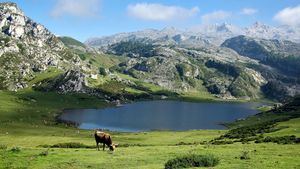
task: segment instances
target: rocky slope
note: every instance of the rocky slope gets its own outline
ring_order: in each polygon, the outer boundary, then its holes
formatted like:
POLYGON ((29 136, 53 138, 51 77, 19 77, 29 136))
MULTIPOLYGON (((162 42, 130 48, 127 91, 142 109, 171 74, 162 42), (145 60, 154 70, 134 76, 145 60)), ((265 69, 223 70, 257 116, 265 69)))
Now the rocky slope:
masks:
POLYGON ((45 91, 56 91, 60 93, 75 92, 79 92, 84 93, 88 91, 88 84, 86 80, 86 75, 79 71, 69 70, 68 71, 53 79, 48 79, 42 82, 38 85, 34 87, 35 89, 45 91))
POLYGON ((243 36, 239 36, 226 40, 220 47, 213 45, 192 48, 188 48, 178 44, 166 45, 154 40, 148 40, 153 38, 134 39, 120 42, 101 48, 104 52, 129 57, 130 59, 113 68, 118 71, 132 76, 145 82, 149 82, 155 84, 172 91, 180 92, 199 91, 203 89, 203 86, 211 93, 223 98, 242 98, 247 99, 260 98, 264 96, 281 100, 287 97, 298 94, 300 90, 298 73, 299 69, 299 44, 290 41, 272 40, 252 38, 243 36))
POLYGON ((287 96, 292 96, 300 94, 300 54, 300 44, 289 41, 260 39, 258 38, 252 38, 244 36, 239 36, 226 40, 222 45, 223 47, 227 47, 232 49, 241 55, 260 61, 261 68, 256 68, 261 72, 268 82, 262 89, 266 95, 272 98, 282 99, 287 96), (267 69, 262 67, 263 65, 267 65, 271 68, 267 69))
POLYGON ((42 25, 31 20, 13 3, 0 3, 0 90, 17 90, 31 86, 36 90, 49 91, 56 91, 61 93, 74 92, 82 92, 96 95, 107 100, 123 99, 150 98, 156 94, 161 95, 191 92, 207 92, 221 98, 230 99, 242 98, 247 99, 255 99, 267 96, 272 99, 282 100, 290 96, 298 94, 300 90, 299 67, 299 43, 279 39, 284 38, 297 41, 297 37, 290 38, 291 32, 295 34, 298 31, 292 31, 288 34, 281 31, 293 29, 272 28, 258 23, 246 29, 241 29, 229 24, 215 25, 202 27, 195 31, 180 31, 174 28, 166 28, 160 31, 152 29, 130 33, 124 33, 98 39, 91 39, 84 44, 70 37, 56 37, 42 25), (261 35, 266 38, 279 38, 275 40, 252 38, 261 35), (61 74, 51 75, 51 69, 60 70, 61 74), (232 37, 238 34, 245 34, 245 32, 253 37, 240 36, 232 37))
POLYGON ((14 3, 0 3, 0 66, 0 89, 17 90, 27 87, 27 83, 35 76, 35 73, 43 71, 50 67, 55 67, 62 70, 75 69, 81 70, 84 66, 78 56, 70 51, 61 41, 42 25, 35 22, 26 16, 24 14, 14 3))
POLYGON ((252 68, 244 66, 246 63, 250 63, 254 65, 259 65, 257 61, 239 55, 230 49, 217 47, 212 48, 194 49, 188 49, 177 46, 169 46, 153 45, 145 44, 141 41, 130 41, 125 43, 123 42, 112 45, 107 52, 111 52, 125 55, 131 58, 127 61, 120 64, 114 69, 123 73, 128 74, 138 79, 158 85, 170 90, 178 92, 187 92, 193 90, 201 90, 205 86, 209 92, 223 98, 233 98, 238 97, 247 99, 260 97, 260 87, 267 83, 265 79, 259 72, 252 68), (126 47, 130 48, 133 46, 139 46, 137 50, 126 50, 126 47), (143 45, 147 50, 142 49, 143 45), (128 43, 132 43, 134 45, 129 45, 128 43), (150 55, 148 51, 152 51, 150 55))
POLYGON ((128 74, 138 79, 155 84, 176 92, 202 90, 203 86, 211 93, 223 98, 246 98, 244 99, 267 97, 280 100, 298 94, 300 90, 299 69, 300 64, 299 59, 300 48, 298 43, 300 32, 298 28, 288 27, 285 26, 273 27, 257 22, 253 25, 246 28, 241 28, 226 23, 222 24, 206 25, 186 31, 181 31, 171 27, 160 30, 151 29, 142 31, 118 34, 101 38, 95 38, 87 40, 85 44, 89 46, 97 48, 105 53, 129 57, 130 59, 120 64, 114 69, 122 73, 128 74))
POLYGON ((252 38, 244 36, 239 36, 226 40, 222 45, 223 47, 227 47, 232 49, 241 55, 249 57, 258 60, 263 63, 277 68, 287 74, 296 75, 300 75, 300 67, 299 69, 300 61, 300 44, 289 41, 275 40, 268 40, 264 39, 252 38))

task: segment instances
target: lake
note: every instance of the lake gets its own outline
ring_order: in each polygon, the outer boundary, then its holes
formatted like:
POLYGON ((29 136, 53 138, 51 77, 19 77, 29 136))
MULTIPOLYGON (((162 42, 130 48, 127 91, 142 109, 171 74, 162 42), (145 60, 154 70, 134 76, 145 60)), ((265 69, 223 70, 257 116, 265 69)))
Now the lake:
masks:
POLYGON ((176 101, 159 100, 157 101, 149 101, 137 102, 123 105, 119 107, 112 107, 101 109, 87 109, 65 110, 60 119, 77 123, 81 129, 93 129, 97 128, 108 129, 112 131, 133 132, 155 130, 181 130, 204 129, 226 129, 221 123, 227 122, 231 122, 238 119, 244 118, 248 116, 256 114, 259 112, 256 108, 263 105, 262 103, 230 103, 226 102, 218 103, 199 103, 176 101))

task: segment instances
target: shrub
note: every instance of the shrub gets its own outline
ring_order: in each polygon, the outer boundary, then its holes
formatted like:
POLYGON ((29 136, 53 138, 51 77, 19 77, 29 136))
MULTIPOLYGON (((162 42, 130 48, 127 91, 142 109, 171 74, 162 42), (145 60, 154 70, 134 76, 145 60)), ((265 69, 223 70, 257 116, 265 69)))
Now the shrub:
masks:
POLYGON ((99 67, 99 74, 105 76, 109 75, 108 74, 104 67, 99 67))
POLYGON ((220 145, 229 144, 233 144, 234 142, 230 140, 225 141, 227 140, 213 140, 209 142, 214 145, 220 145))
POLYGON ((71 142, 69 143, 61 143, 51 146, 53 149, 53 147, 66 148, 91 148, 91 146, 85 145, 81 143, 71 142))
POLYGON ((219 163, 219 159, 218 158, 213 156, 214 155, 188 155, 186 156, 179 157, 170 160, 165 163, 165 169, 177 169, 181 168, 198 167, 211 167, 215 166, 219 163))
POLYGON ((0 144, 0 150, 6 150, 7 148, 7 146, 3 144, 0 144))
POLYGON ((266 133, 274 132, 275 131, 279 130, 279 128, 276 128, 276 122, 280 121, 278 120, 279 119, 275 120, 264 122, 259 123, 255 125, 239 127, 239 128, 232 129, 225 134, 220 137, 220 139, 226 138, 233 139, 239 139, 237 138, 246 139, 244 138, 252 137, 266 133))
MULTIPOLYGON (((91 146, 80 143, 74 142, 71 142, 67 143, 61 143, 55 144, 49 147, 52 148, 95 148, 95 146, 91 146)), ((44 144, 43 146, 45 146, 44 144)))
POLYGON ((15 153, 16 153, 21 151, 22 150, 18 147, 14 147, 10 150, 15 153))
POLYGON ((114 80, 112 80, 112 81, 104 83, 105 84, 100 85, 98 89, 105 94, 112 94, 110 95, 124 93, 126 87, 127 86, 122 83, 114 80))
POLYGON ((267 136, 267 137, 259 139, 256 140, 255 143, 261 143, 265 142, 266 143, 271 142, 279 144, 289 144, 300 143, 300 138, 298 138, 294 135, 292 135, 290 136, 274 137, 267 136))
POLYGON ((86 60, 87 57, 86 54, 78 54, 81 60, 84 60, 82 61, 86 60))
POLYGON ((246 160, 250 159, 250 156, 248 151, 243 151, 240 157, 241 160, 246 160))
POLYGON ((47 156, 48 154, 48 150, 42 152, 38 155, 41 156, 47 156))

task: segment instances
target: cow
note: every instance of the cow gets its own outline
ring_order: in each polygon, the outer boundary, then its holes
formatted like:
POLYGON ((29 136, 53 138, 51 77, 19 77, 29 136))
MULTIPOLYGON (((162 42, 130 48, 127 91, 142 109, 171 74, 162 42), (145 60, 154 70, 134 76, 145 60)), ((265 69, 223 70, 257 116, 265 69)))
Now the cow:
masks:
POLYGON ((117 146, 116 144, 112 143, 112 140, 110 135, 109 134, 99 130, 95 130, 94 134, 97 148, 99 152, 99 143, 103 143, 103 152, 105 149, 105 145, 107 145, 108 146, 110 151, 114 151, 116 146, 117 146))

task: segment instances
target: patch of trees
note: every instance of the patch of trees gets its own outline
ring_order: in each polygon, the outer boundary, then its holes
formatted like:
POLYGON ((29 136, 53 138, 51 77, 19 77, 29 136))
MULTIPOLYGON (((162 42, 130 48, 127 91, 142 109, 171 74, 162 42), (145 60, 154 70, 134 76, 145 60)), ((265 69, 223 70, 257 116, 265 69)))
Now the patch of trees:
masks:
POLYGON ((129 40, 131 41, 124 41, 111 45, 110 48, 116 55, 125 55, 129 57, 150 57, 154 56, 155 52, 154 49, 154 45, 153 45, 150 43, 140 42, 142 41, 129 40))
POLYGON ((266 58, 266 59, 261 62, 263 63, 272 66, 278 69, 283 72, 293 76, 299 75, 300 73, 300 56, 296 56, 292 55, 284 56, 280 54, 274 52, 270 52, 266 58))
POLYGON ((267 97, 270 98, 275 99, 281 101, 282 101, 289 96, 288 90, 284 83, 281 82, 276 80, 270 80, 268 83, 263 86, 262 85, 262 90, 267 97))
POLYGON ((296 144, 300 143, 300 138, 298 138, 294 135, 289 136, 275 137, 273 137, 267 136, 267 137, 255 140, 255 143, 267 143, 271 142, 279 144, 292 144, 296 143, 296 144))
POLYGON ((234 77, 235 79, 238 75, 239 77, 240 72, 241 72, 240 68, 237 67, 229 64, 223 63, 216 61, 212 60, 208 60, 205 64, 208 68, 214 68, 223 73, 234 77))

